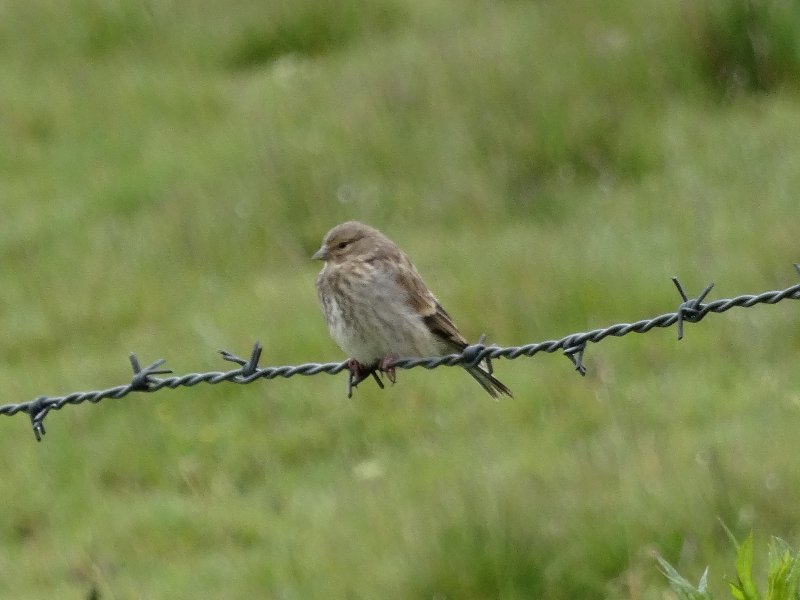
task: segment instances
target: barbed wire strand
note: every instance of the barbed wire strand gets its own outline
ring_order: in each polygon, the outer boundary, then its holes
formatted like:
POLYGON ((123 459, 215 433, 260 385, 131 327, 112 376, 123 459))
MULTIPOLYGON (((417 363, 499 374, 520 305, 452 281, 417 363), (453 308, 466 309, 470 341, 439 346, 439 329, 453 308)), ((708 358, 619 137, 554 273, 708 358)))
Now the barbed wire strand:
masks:
MULTIPOLYGON (((570 334, 559 339, 536 342, 520 346, 501 347, 494 345, 484 345, 485 336, 459 353, 436 357, 420 358, 396 358, 390 366, 394 368, 407 369, 418 367, 432 369, 442 366, 476 365, 485 362, 491 373, 491 359, 504 358, 511 360, 524 356, 532 357, 542 352, 551 353, 560 350, 570 359, 575 369, 582 375, 587 374, 582 358, 588 342, 597 343, 610 336, 619 337, 632 333, 645 333, 655 328, 665 328, 677 324, 678 340, 683 339, 685 322, 697 323, 710 313, 723 313, 735 307, 749 308, 759 304, 775 304, 786 299, 800 300, 800 283, 782 290, 768 291, 755 295, 748 294, 704 303, 714 284, 709 284, 696 298, 689 298, 677 278, 673 276, 672 280, 682 299, 676 311, 630 323, 621 323, 589 331, 570 334)), ((308 363, 292 366, 258 366, 263 347, 256 341, 249 359, 245 360, 225 350, 220 351, 223 359, 238 364, 239 368, 231 370, 184 374, 161 378, 155 376, 173 373, 168 369, 160 369, 165 362, 162 358, 143 368, 134 352, 129 357, 133 373, 130 383, 99 390, 76 392, 61 396, 40 396, 28 402, 0 406, 0 415, 10 416, 22 412, 29 415, 36 440, 40 441, 45 433, 44 420, 50 410, 59 410, 68 404, 97 403, 106 398, 120 399, 134 392, 152 393, 167 388, 190 387, 201 383, 214 384, 225 382, 248 384, 260 379, 288 378, 297 375, 311 376, 321 373, 335 375, 344 370, 349 370, 348 397, 361 381, 372 375, 380 388, 384 387, 375 369, 364 371, 357 375, 350 368, 350 361, 321 363, 308 363)), ((795 264, 795 268, 800 275, 800 264, 795 264)))

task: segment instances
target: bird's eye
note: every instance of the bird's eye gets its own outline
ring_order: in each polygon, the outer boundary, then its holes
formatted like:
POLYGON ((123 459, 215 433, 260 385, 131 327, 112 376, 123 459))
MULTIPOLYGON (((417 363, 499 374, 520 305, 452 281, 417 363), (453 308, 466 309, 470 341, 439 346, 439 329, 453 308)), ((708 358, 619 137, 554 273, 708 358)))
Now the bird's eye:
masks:
POLYGON ((337 246, 337 248, 341 250, 342 249, 346 248, 349 244, 351 242, 347 241, 342 241, 344 242, 340 242, 337 246))

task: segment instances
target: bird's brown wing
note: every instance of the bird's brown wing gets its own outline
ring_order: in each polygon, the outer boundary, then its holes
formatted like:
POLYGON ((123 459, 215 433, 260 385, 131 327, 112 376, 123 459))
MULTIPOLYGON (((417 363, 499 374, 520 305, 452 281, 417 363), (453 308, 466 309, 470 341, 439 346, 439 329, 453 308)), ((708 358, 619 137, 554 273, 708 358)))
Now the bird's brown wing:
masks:
POLYGON ((432 333, 444 340, 448 346, 455 350, 463 350, 468 344, 462 335, 457 329, 450 316, 438 302, 435 302, 435 311, 431 314, 423 316, 424 321, 432 333))
MULTIPOLYGON (((398 283, 408 294, 408 302, 418 314, 423 318, 424 322, 433 334, 443 341, 448 348, 454 351, 462 351, 468 344, 453 322, 450 316, 426 286, 414 267, 405 256, 401 254, 401 267, 398 271, 398 283)), ((511 397, 512 393, 510 389, 492 375, 488 360, 482 365, 469 365, 464 367, 493 398, 497 398, 501 393, 511 397)))
POLYGON ((408 299, 410 304, 422 318, 432 333, 443 340, 452 349, 462 351, 468 344, 453 322, 450 316, 427 287, 413 265, 406 259, 398 274, 399 282, 402 288, 408 291, 408 299))

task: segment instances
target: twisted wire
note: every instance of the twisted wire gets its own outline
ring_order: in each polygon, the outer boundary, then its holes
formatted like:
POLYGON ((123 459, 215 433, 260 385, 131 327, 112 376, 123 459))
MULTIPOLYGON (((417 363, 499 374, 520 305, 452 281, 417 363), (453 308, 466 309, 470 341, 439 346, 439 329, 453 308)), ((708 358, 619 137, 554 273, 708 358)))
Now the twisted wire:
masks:
MULTIPOLYGON (((664 328, 678 324, 678 339, 682 339, 684 322, 698 322, 710 313, 723 313, 735 307, 749 308, 759 304, 775 304, 786 299, 800 300, 800 283, 782 290, 767 291, 756 295, 749 294, 703 303, 714 284, 709 285, 695 298, 688 298, 679 281, 673 276, 673 281, 683 300, 676 311, 630 323, 620 323, 589 331, 570 334, 559 339, 536 342, 520 346, 503 347, 483 344, 483 338, 477 343, 466 347, 462 352, 443 356, 423 358, 406 357, 395 359, 390 366, 407 370, 417 367, 432 369, 442 366, 473 365, 501 357, 511 360, 524 356, 532 357, 542 352, 552 353, 560 349, 571 360, 576 370, 583 376, 586 372, 583 362, 583 354, 588 342, 597 343, 610 336, 619 337, 633 333, 645 333, 655 328, 664 328)), ((40 441, 45 432, 44 419, 50 410, 59 410, 68 404, 97 403, 106 398, 120 399, 134 392, 152 393, 165 388, 191 387, 201 383, 214 384, 225 382, 248 384, 260 379, 288 378, 298 375, 310 376, 322 373, 333 375, 349 369, 349 361, 321 363, 310 362, 298 365, 258 367, 262 346, 256 341, 249 359, 245 360, 227 351, 220 351, 224 359, 241 365, 236 369, 160 377, 173 371, 159 368, 166 362, 162 359, 142 368, 135 354, 129 356, 134 375, 129 383, 105 389, 70 393, 62 396, 40 396, 27 402, 0 406, 0 415, 10 416, 22 412, 29 415, 36 439, 40 441)), ((348 397, 357 382, 350 371, 348 397)), ((800 264, 794 266, 800 274, 800 264)))

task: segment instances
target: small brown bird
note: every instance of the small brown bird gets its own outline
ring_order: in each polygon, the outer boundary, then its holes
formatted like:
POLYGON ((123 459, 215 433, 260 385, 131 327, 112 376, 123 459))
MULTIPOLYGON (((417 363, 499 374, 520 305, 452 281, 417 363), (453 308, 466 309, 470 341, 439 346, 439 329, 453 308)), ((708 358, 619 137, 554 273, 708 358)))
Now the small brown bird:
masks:
MULTIPOLYGON (((348 221, 333 228, 324 237, 322 245, 312 258, 326 262, 316 281, 318 294, 330 334, 343 351, 351 357, 350 370, 356 383, 376 370, 385 372, 390 380, 394 381, 393 359, 400 357, 428 357, 460 352, 468 345, 448 314, 428 288, 406 254, 380 231, 356 221, 348 221)), ((464 367, 491 396, 497 398, 501 393, 512 397, 510 390, 481 365, 464 367)))

